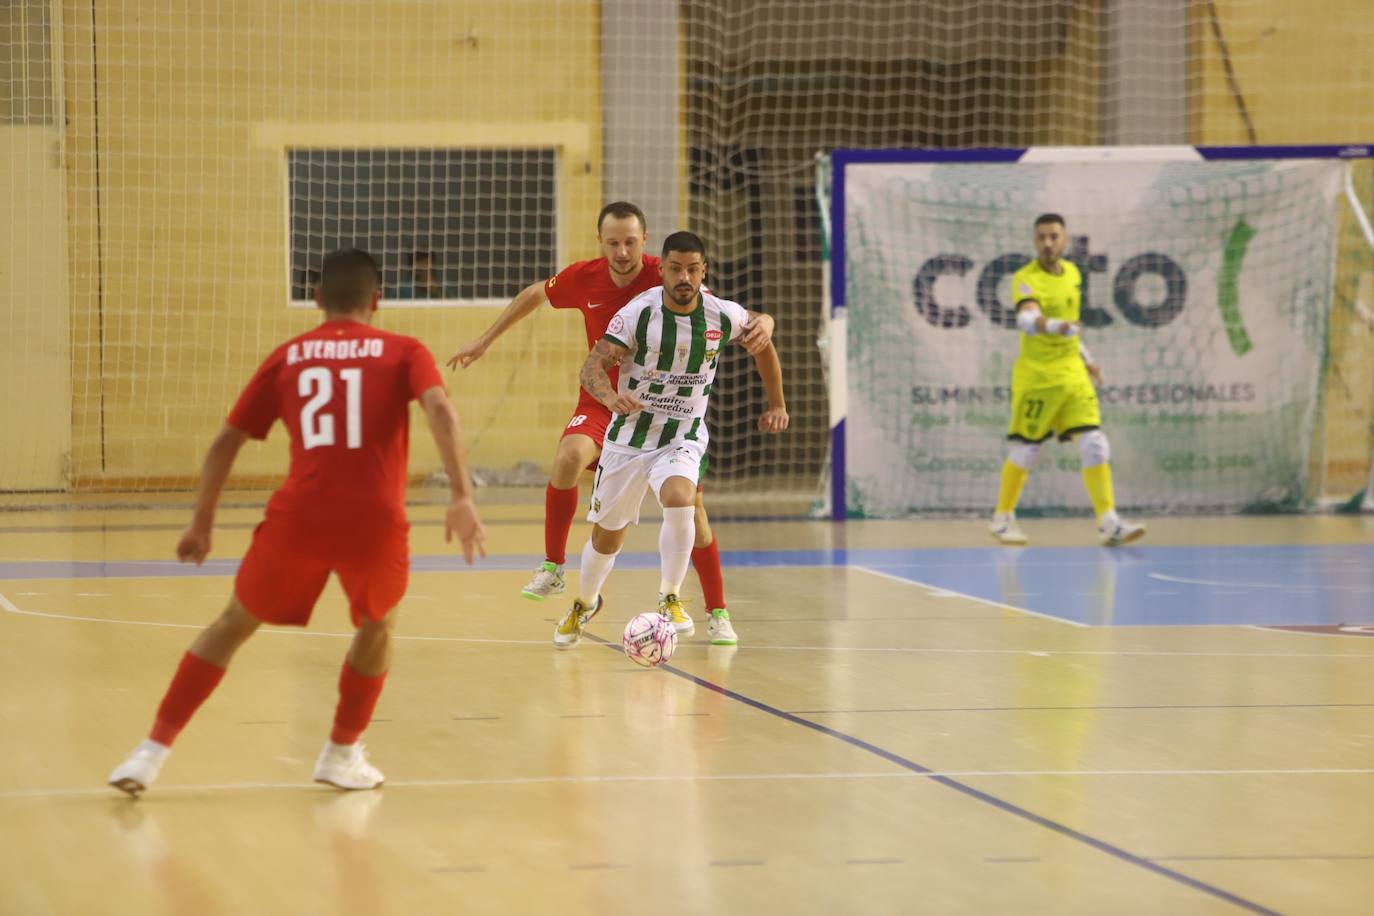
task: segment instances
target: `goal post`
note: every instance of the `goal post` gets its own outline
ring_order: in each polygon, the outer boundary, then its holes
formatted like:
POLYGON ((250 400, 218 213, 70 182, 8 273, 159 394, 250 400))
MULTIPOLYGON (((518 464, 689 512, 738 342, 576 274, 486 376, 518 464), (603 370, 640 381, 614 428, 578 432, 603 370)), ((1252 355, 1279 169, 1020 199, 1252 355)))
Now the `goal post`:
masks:
MULTIPOLYGON (((1106 373, 1099 395, 1122 507, 1149 513, 1309 509, 1327 496, 1327 457, 1334 447, 1363 455, 1360 470, 1368 467, 1370 385, 1332 376, 1333 361, 1370 342, 1352 330, 1362 318, 1361 278, 1371 272, 1371 250, 1350 172, 1368 166, 1374 147, 1348 146, 991 148, 963 150, 836 150, 830 155, 831 325, 831 393, 830 509, 836 518, 991 511, 1004 452, 1012 369, 1018 349, 1010 276, 1032 258, 1032 224, 1041 212, 1062 213, 1070 240, 1065 255, 1082 271, 1084 341, 1106 373), (1351 403, 1337 419, 1329 403, 1336 388, 1351 403)), ((1026 512, 1086 512, 1076 448, 1045 448, 1021 503, 1026 512)))

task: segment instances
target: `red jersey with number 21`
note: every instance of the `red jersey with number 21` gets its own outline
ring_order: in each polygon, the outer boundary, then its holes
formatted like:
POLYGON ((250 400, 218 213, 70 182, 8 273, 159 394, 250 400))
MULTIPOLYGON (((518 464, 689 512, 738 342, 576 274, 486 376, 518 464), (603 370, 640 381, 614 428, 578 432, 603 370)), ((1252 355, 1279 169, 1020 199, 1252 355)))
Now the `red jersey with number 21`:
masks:
POLYGON ((281 419, 291 437, 289 478, 268 502, 267 513, 288 512, 329 522, 346 522, 352 532, 368 525, 405 524, 404 502, 409 432, 409 402, 443 381, 430 352, 418 340, 347 319, 330 321, 281 345, 264 361, 241 394, 228 418, 229 424, 256 439, 264 439, 276 419, 281 419))

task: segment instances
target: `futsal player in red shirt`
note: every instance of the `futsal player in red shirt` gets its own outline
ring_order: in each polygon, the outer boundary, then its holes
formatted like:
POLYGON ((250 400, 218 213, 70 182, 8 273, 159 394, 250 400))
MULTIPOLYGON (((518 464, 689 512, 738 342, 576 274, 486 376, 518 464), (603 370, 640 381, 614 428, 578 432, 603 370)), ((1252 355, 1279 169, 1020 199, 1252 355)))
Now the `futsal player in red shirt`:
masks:
MULTIPOLYGON (((548 280, 532 284, 521 291, 483 334, 462 346, 446 364, 451 368, 465 368, 483 356, 496 339, 547 301, 556 309, 578 309, 583 315, 589 352, 602 337, 611 318, 635 296, 661 285, 660 259, 643 251, 647 241, 646 220, 640 207, 620 200, 603 206, 597 220, 597 239, 603 257, 573 263, 548 280)), ((536 601, 565 592, 566 543, 579 504, 578 481, 584 469, 596 466, 611 413, 585 390, 579 390, 579 401, 561 436, 546 493, 545 530, 545 559, 521 594, 536 601)), ((695 500, 695 540, 692 556, 710 616, 709 634, 712 644, 731 645, 738 643, 726 605, 718 547, 698 489, 695 500)), ((747 351, 754 354, 769 345, 774 325, 772 317, 763 315, 740 340, 747 351)), ((681 634, 690 635, 695 628, 679 602, 671 608, 672 619, 681 634)), ((611 384, 616 385, 617 372, 611 369, 611 384)))
POLYGON ((272 496, 236 576, 233 594, 224 612, 191 643, 164 696, 150 734, 109 777, 109 784, 136 797, 152 785, 179 732, 216 686, 237 649, 263 624, 305 626, 331 571, 337 575, 348 598, 355 635, 342 667, 334 726, 315 767, 314 780, 344 789, 371 789, 383 783, 383 774, 368 762, 359 739, 371 719, 389 667, 397 605, 405 592, 409 569, 408 532, 404 503, 411 399, 419 399, 451 483, 451 499, 445 517, 446 541, 458 535, 468 564, 485 551, 485 533, 474 506, 458 418, 431 354, 417 339, 370 327, 380 299, 380 273, 373 257, 352 248, 325 257, 315 301, 325 311, 322 325, 279 346, 261 365, 241 395, 205 458, 193 520, 177 544, 178 559, 201 564, 210 551, 215 508, 238 451, 248 439, 263 439, 279 418, 291 436, 288 480, 272 496))

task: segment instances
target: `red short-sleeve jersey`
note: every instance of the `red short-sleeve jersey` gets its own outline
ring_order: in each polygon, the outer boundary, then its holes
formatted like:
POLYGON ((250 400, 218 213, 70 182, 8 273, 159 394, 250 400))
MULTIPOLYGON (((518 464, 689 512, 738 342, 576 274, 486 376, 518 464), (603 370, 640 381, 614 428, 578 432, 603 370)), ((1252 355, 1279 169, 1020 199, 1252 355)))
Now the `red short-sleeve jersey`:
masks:
POLYGON ((589 351, 601 339, 610 320, 621 307, 640 294, 661 284, 660 258, 645 254, 642 268, 633 282, 624 287, 617 287, 613 282, 608 260, 604 257, 571 264, 545 283, 544 292, 553 308, 577 308, 583 313, 589 351))
POLYGON ((265 438, 274 421, 281 418, 291 439, 289 478, 270 500, 267 512, 282 511, 349 525, 403 524, 409 429, 409 402, 443 381, 430 352, 418 340, 347 320, 332 320, 279 346, 261 365, 239 397, 227 422, 255 439, 265 438))

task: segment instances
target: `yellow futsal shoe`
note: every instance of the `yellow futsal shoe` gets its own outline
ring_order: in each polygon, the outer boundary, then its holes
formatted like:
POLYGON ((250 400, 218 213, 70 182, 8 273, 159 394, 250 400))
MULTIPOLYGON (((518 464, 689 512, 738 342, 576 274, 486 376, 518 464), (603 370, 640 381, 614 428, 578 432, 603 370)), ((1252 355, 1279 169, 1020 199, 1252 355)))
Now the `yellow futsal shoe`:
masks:
POLYGON ((553 640, 555 647, 562 649, 570 648, 580 642, 586 623, 600 611, 604 600, 598 596, 595 606, 591 609, 580 599, 575 599, 571 608, 560 621, 555 630, 553 640))
POLYGON ((694 624, 691 618, 685 611, 678 595, 674 593, 660 594, 658 604, 658 612, 670 620, 678 636, 691 636, 694 632, 694 624))

